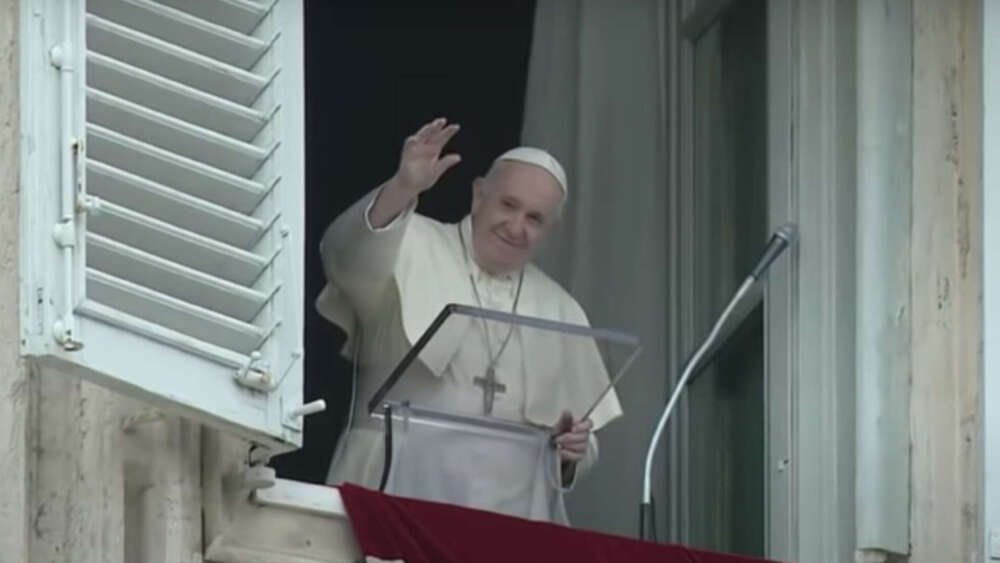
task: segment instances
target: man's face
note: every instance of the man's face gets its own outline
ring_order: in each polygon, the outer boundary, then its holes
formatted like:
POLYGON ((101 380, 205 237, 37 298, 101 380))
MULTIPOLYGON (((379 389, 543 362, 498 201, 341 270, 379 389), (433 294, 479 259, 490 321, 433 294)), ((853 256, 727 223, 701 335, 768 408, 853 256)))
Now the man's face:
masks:
POLYGON ((529 164, 513 161, 502 161, 495 164, 486 177, 476 181, 471 212, 474 250, 477 261, 482 268, 493 275, 500 275, 520 270, 529 262, 540 243, 557 222, 559 207, 562 201, 563 193, 554 177, 542 168, 529 164))

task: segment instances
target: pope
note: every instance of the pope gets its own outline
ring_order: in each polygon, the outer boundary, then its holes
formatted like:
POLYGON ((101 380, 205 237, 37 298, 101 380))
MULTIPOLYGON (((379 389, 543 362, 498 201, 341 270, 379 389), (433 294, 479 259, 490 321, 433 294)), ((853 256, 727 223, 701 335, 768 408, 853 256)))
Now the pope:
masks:
MULTIPOLYGON (((485 175, 473 181, 471 212, 457 224, 445 224, 414 212, 420 194, 432 188, 446 171, 460 162, 460 155, 443 151, 460 127, 441 118, 428 123, 404 141, 397 172, 337 217, 327 230, 319 246, 328 283, 317 300, 318 311, 348 333, 345 356, 357 349, 358 367, 354 420, 341 440, 327 479, 332 484, 347 481, 373 488, 379 484, 385 454, 382 424, 368 417, 365 406, 389 372, 447 304, 457 303, 579 325, 589 325, 585 312, 572 296, 531 262, 533 255, 558 223, 568 195, 568 182, 562 166, 547 151, 530 147, 514 148, 497 157, 485 175)), ((457 350, 428 347, 419 357, 419 373, 406 375, 397 385, 413 400, 460 412, 499 417, 554 429, 549 444, 557 460, 553 480, 548 467, 505 450, 505 446, 484 439, 474 443, 453 440, 411 465, 413 474, 405 476, 424 497, 541 520, 566 521, 559 492, 555 501, 538 492, 554 480, 564 491, 591 468, 598 458, 598 442, 593 432, 623 413, 613 390, 603 396, 586 420, 573 419, 608 386, 608 375, 595 345, 572 348, 554 339, 530 337, 500 323, 470 322, 464 327, 472 344, 457 350)))

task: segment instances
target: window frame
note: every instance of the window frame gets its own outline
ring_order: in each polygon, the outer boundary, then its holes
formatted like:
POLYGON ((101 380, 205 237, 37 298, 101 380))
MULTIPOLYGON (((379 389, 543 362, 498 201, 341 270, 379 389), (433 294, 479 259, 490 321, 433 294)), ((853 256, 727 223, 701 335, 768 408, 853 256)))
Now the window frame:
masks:
POLYGON ((1000 300, 996 288, 1000 288, 1000 260, 992 259, 1000 250, 1000 164, 986 156, 1000 151, 1000 71, 996 68, 1000 63, 1000 6, 995 2, 984 2, 982 6, 982 123, 982 212, 983 260, 982 327, 983 332, 982 361, 982 393, 979 407, 983 417, 983 482, 982 499, 983 520, 981 545, 986 559, 1000 558, 1000 457, 1000 407, 1000 379, 996 375, 1000 358, 1000 300))

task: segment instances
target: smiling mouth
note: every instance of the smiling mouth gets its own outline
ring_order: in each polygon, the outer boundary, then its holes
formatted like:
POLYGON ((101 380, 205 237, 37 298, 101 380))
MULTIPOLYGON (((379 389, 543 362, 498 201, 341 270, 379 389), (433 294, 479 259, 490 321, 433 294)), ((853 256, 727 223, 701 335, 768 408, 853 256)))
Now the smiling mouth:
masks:
POLYGON ((503 243, 509 246, 516 248, 522 248, 526 245, 513 242, 504 237, 497 233, 493 234, 503 243))

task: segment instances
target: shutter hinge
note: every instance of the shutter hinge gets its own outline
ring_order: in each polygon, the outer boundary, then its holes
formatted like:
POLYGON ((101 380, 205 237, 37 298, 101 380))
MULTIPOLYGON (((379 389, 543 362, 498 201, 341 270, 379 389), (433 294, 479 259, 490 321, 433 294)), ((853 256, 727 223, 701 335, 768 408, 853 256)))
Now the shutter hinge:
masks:
POLYGON ((299 347, 291 351, 289 360, 282 372, 280 377, 276 380, 269 364, 261 360, 261 353, 257 351, 252 352, 248 360, 234 375, 236 381, 240 384, 253 389, 266 392, 271 392, 279 388, 296 363, 303 357, 303 349, 299 347))
POLYGON ((64 274, 63 283, 67 285, 64 292, 66 302, 64 314, 53 323, 53 336, 57 343, 66 351, 77 351, 83 349, 83 343, 75 338, 75 320, 73 314, 73 270, 72 249, 76 246, 75 221, 70 217, 58 222, 53 228, 53 237, 57 245, 62 250, 63 258, 63 267, 67 270, 64 274))
POLYGON ((52 46, 49 50, 50 64, 55 68, 61 71, 69 72, 73 70, 67 63, 67 51, 69 51, 69 45, 65 43, 59 43, 52 46))
POLYGON ((80 341, 75 339, 74 335, 75 331, 75 321, 71 312, 61 318, 56 320, 53 326, 53 335, 56 341, 61 345, 64 350, 71 352, 78 351, 84 348, 84 344, 80 341))
POLYGON ((248 451, 246 463, 241 475, 243 481, 242 485, 244 489, 252 491, 257 489, 270 487, 275 484, 276 476, 276 472, 274 468, 267 466, 272 452, 266 447, 256 444, 252 444, 248 451))
POLYGON ((64 218, 53 226, 53 237, 58 247, 62 249, 75 247, 76 243, 76 226, 75 221, 71 218, 64 218))
POLYGON ((263 391, 268 391, 271 385, 270 365, 266 362, 262 361, 262 356, 260 352, 255 350, 250 355, 245 363, 238 369, 234 375, 237 382, 247 387, 263 391))

